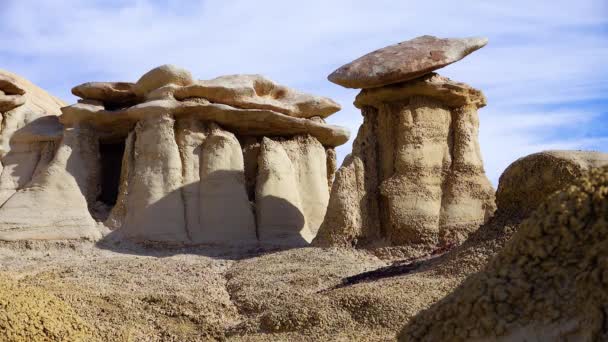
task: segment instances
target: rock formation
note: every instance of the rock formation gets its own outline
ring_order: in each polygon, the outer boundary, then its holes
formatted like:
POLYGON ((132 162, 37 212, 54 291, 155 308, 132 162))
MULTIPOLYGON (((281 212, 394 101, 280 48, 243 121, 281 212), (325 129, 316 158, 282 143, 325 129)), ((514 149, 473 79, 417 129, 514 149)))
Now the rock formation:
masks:
POLYGON ((89 187, 90 176, 81 168, 91 166, 91 163, 80 164, 79 160, 89 155, 86 129, 68 129, 62 137, 63 128, 57 117, 61 112, 60 108, 66 104, 20 77, 5 71, 0 71, 0 82, 2 109, 2 130, 0 131, 2 172, 0 176, 0 218, 0 239, 5 240, 73 238, 97 238, 101 236, 95 227, 95 223, 88 213, 86 203, 80 189, 89 187), (6 98, 11 99, 12 106, 7 104, 6 98))
MULTIPOLYGON (((0 207, 0 240, 98 238, 101 223, 115 231, 112 235, 129 240, 187 244, 234 244, 259 242, 285 246, 306 245, 313 239, 325 214, 335 162, 334 147, 348 141, 349 133, 343 128, 326 124, 324 118, 339 110, 339 105, 327 98, 305 94, 278 84, 259 75, 230 75, 207 81, 195 81, 188 71, 166 64, 147 73, 136 82, 91 82, 74 87, 73 93, 82 98, 78 103, 62 108, 58 123, 53 126, 45 121, 42 129, 52 128, 53 148, 43 148, 46 163, 25 187, 0 207)), ((7 199, 18 186, 3 179, 0 185, 7 199)), ((7 155, 7 164, 33 168, 36 164, 21 159, 14 161, 7 155)), ((23 128, 31 142, 36 132, 31 123, 23 128)), ((5 95, 24 91, 6 87, 5 95)), ((20 146, 14 154, 26 149, 20 146)), ((45 131, 44 139, 52 135, 45 131)), ((8 100, 1 106, 8 108, 8 100)))
POLYGON ((458 61, 487 44, 487 38, 443 39, 431 36, 422 36, 414 39, 379 49, 359 58, 354 61, 339 68, 328 77, 330 81, 348 88, 372 88, 411 80, 458 61))
POLYGON ((608 295, 606 280, 606 245, 608 241, 608 168, 592 169, 590 174, 581 178, 576 184, 556 193, 546 202, 540 205, 530 218, 526 220, 500 253, 480 272, 471 276, 451 294, 414 318, 401 333, 400 341, 439 341, 447 339, 458 341, 570 340, 593 341, 607 340, 608 334, 605 323, 606 301, 608 295))
POLYGON ((608 165, 608 155, 604 153, 588 151, 559 151, 546 151, 532 154, 519 159, 512 163, 501 175, 496 195, 496 203, 503 215, 514 219, 528 216, 551 194, 575 182, 587 173, 590 169, 608 165))
MULTIPOLYGON (((427 63, 426 59, 401 60, 408 57, 420 59, 420 51, 432 50, 439 56, 456 56, 452 49, 457 46, 460 58, 473 49, 483 46, 485 40, 449 40, 450 44, 424 37, 380 50, 338 70, 347 70, 353 79, 366 80, 359 87, 375 87, 361 90, 355 101, 355 106, 361 109, 364 121, 353 144, 353 152, 347 157, 336 175, 325 220, 316 239, 316 245, 361 246, 376 247, 402 245, 413 253, 462 242, 468 234, 488 219, 495 209, 493 188, 485 175, 478 140, 478 119, 477 110, 487 104, 483 94, 465 84, 455 82, 426 70, 440 67, 448 62, 427 63), (376 87, 378 83, 384 84, 387 76, 373 71, 391 66, 404 82, 376 87), (408 47, 414 45, 416 50, 410 53, 408 47), (425 41, 435 42, 425 48, 425 41), (410 80, 421 73, 426 75, 410 80), (393 52, 404 48, 404 53, 393 52)), ((335 72, 329 79, 334 80, 335 72)), ((384 69, 388 75, 391 70, 384 69)))

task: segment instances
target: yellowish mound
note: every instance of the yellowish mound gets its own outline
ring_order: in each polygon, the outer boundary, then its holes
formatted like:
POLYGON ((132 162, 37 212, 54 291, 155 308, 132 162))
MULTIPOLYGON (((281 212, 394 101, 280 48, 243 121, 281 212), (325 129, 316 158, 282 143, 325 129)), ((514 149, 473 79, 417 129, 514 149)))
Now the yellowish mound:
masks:
POLYGON ((411 320, 401 333, 400 341, 471 341, 571 340, 584 341, 607 340, 608 334, 604 318, 608 307, 608 167, 594 170, 576 184, 557 193, 544 203, 525 221, 500 253, 480 272, 468 277, 463 284, 448 296, 411 320))
POLYGON ((38 288, 24 285, 5 279, 0 279, 0 341, 90 341, 94 340, 92 329, 85 324, 66 303, 38 288))

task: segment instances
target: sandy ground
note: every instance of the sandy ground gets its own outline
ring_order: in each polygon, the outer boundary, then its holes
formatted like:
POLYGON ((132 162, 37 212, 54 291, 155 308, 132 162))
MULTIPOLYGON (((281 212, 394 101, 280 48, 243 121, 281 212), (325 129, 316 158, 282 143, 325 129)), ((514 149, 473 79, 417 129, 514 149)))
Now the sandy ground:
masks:
POLYGON ((270 340, 391 340, 410 316, 438 299, 457 284, 459 280, 427 275, 421 273, 363 281, 356 284, 340 286, 345 278, 389 265, 392 261, 382 260, 368 252, 343 249, 306 248, 269 252, 256 250, 204 248, 188 249, 164 249, 84 242, 54 242, 0 243, 0 261, 3 276, 47 291, 69 304, 84 321, 94 328, 96 337, 102 340, 129 341, 188 341, 211 340, 259 341, 270 340))
POLYGON ((512 226, 496 218, 471 236, 462 246, 417 260, 394 259, 397 253, 335 248, 303 248, 279 251, 264 251, 257 248, 227 248, 207 247, 179 249, 168 247, 130 245, 109 241, 99 243, 85 242, 42 242, 0 243, 0 276, 40 289, 57 297, 71 307, 81 319, 95 330, 90 340, 119 341, 199 341, 216 340, 239 341, 350 341, 354 340, 375 341, 394 340, 397 333, 415 314, 439 300, 459 285, 466 276, 482 267, 512 233, 512 226))

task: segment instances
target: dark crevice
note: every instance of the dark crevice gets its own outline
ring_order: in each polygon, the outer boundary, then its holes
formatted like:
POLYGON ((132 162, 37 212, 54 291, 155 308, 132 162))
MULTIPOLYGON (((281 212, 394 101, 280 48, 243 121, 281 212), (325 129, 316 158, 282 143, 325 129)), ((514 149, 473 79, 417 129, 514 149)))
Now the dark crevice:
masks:
POLYGON ((101 163, 101 190, 98 196, 97 200, 111 207, 115 205, 117 200, 120 182, 120 178, 123 158, 125 147, 125 142, 122 141, 118 143, 100 143, 99 148, 101 163))

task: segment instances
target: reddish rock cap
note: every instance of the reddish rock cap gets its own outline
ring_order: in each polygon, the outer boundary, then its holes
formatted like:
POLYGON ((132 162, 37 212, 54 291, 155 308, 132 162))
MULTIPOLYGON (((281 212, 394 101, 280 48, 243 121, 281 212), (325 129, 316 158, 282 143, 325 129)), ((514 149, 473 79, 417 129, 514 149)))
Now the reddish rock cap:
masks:
POLYGON ((479 49, 487 44, 488 39, 482 37, 464 38, 460 39, 454 38, 443 39, 426 35, 380 49, 365 55, 339 68, 328 76, 329 81, 348 88, 372 88, 410 80, 421 76, 460 60, 469 54, 479 49))

